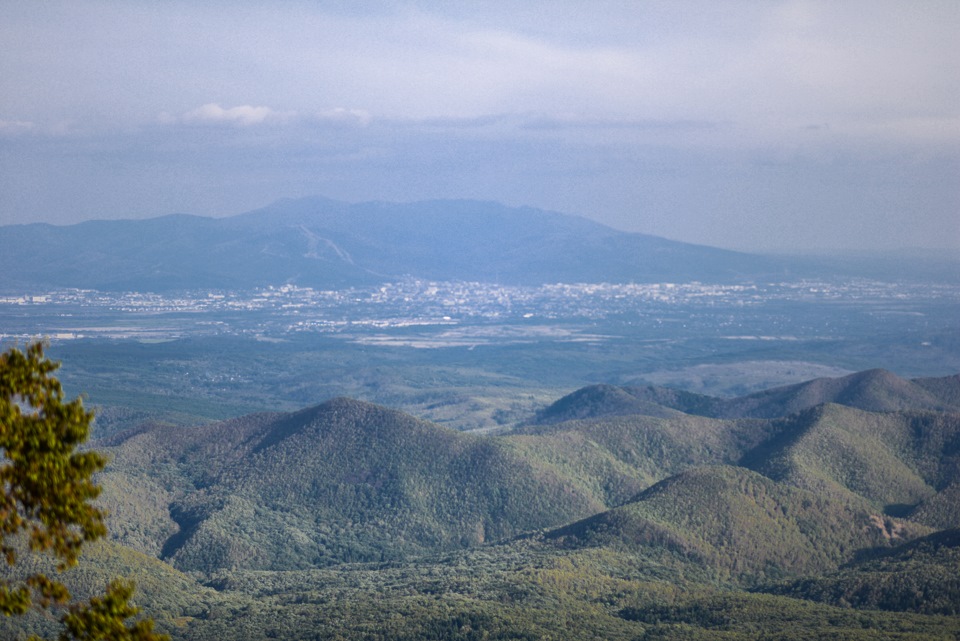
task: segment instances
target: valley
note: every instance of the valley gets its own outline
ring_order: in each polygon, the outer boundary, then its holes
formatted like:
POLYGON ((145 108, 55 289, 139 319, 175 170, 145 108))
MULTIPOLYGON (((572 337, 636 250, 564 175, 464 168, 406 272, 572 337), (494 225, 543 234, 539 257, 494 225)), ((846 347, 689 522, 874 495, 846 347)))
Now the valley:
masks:
POLYGON ((960 641, 960 0, 540 2, 91 2, 0 2, 0 641, 960 641))
MULTIPOLYGON (((95 594, 115 575, 138 581, 137 603, 174 641, 494 639, 955 639, 960 633, 960 378, 960 292, 955 264, 756 257, 622 233, 571 217, 473 202, 351 205, 308 198, 221 221, 191 217, 98 223, 52 232, 51 245, 65 251, 60 267, 7 253, 0 293, 0 341, 5 349, 44 337, 68 395, 80 395, 96 413, 91 445, 111 460, 99 477, 110 537, 87 548, 79 567, 62 576, 76 596, 95 594), (95 252, 71 256, 71 234, 86 238, 95 252), (472 245, 454 231, 460 224, 475 234, 472 245), (408 230, 394 217, 409 213, 408 230)), ((36 614, 0 620, 0 638, 56 634, 53 620, 36 614)), ((0 228, 9 240, 36 229, 0 228)))
MULTIPOLYGON (((157 293, 56 290, 0 297, 0 325, 7 343, 47 337, 53 354, 66 362, 61 376, 70 391, 86 393, 90 402, 104 409, 119 405, 173 421, 228 417, 261 410, 295 409, 340 395, 379 403, 463 430, 503 430, 562 394, 589 383, 652 383, 717 395, 741 394, 771 386, 880 366, 907 376, 960 372, 959 287, 949 283, 838 278, 751 284, 658 283, 515 286, 456 281, 404 280, 366 288, 319 290, 288 285, 245 291, 217 290, 157 293)), ((115 412, 103 410, 100 425, 104 428, 115 412)))

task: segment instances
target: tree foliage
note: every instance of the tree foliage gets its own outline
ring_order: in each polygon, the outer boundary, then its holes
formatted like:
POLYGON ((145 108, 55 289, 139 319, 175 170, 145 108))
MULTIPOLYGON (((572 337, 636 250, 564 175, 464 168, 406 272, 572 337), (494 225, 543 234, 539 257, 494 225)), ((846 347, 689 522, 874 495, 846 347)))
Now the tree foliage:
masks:
MULTIPOLYGON (((76 565, 83 543, 105 536, 104 513, 92 504, 100 490, 91 477, 105 467, 106 459, 97 452, 77 450, 87 439, 93 413, 84 409, 80 398, 65 402, 61 384, 53 375, 60 364, 45 358, 42 343, 33 343, 23 351, 13 348, 0 355, 0 448, 3 452, 0 468, 0 551, 9 566, 15 566, 23 546, 35 553, 50 553, 57 561, 58 573, 76 565)), ((104 596, 71 605, 61 619, 65 627, 60 640, 105 641, 158 641, 166 637, 152 633, 152 620, 123 623, 139 611, 129 603, 134 585, 120 581, 109 585, 104 596)), ((0 611, 6 616, 24 614, 33 607, 46 608, 67 603, 72 598, 63 582, 38 572, 19 582, 0 580, 0 611)))

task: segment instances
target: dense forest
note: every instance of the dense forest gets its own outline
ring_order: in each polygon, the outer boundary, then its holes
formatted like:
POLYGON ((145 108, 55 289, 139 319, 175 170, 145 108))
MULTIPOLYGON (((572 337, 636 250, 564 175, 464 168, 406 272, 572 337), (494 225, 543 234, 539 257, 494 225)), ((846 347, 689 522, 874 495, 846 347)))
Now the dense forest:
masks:
MULTIPOLYGON (((592 386, 560 399, 508 433, 488 437, 463 433, 370 403, 340 398, 296 412, 264 413, 191 427, 146 421, 93 443, 111 462, 98 477, 111 538, 88 547, 79 567, 62 576, 76 594, 96 593, 114 575, 138 581, 137 604, 173 639, 562 639, 955 638, 960 632, 960 403, 960 377, 906 380, 880 369, 724 399, 653 387, 592 386)), ((5 639, 52 630, 53 622, 38 615, 0 621, 5 639)))

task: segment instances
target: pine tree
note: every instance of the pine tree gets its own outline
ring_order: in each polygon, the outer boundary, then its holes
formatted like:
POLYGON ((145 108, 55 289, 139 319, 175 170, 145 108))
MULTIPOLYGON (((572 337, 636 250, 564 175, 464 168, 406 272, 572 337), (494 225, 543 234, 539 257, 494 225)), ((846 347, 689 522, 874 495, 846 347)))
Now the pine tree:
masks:
MULTIPOLYGON (((77 451, 88 437, 93 413, 84 409, 80 398, 65 402, 60 381, 52 375, 60 366, 45 357, 42 343, 33 343, 23 351, 13 348, 0 355, 0 497, 0 552, 9 566, 17 565, 19 549, 25 546, 33 553, 51 555, 56 559, 58 573, 76 565, 83 544, 106 535, 103 512, 92 504, 101 491, 91 477, 105 467, 106 459, 95 451, 77 451)), ((112 581, 103 596, 91 598, 87 603, 71 603, 60 619, 64 626, 60 641, 160 641, 168 637, 152 632, 153 620, 145 619, 126 625, 125 621, 139 612, 129 601, 135 587, 131 582, 112 581)), ((7 616, 24 614, 32 608, 48 608, 69 603, 72 597, 64 584, 55 578, 36 572, 22 581, 0 580, 0 612, 7 616)))

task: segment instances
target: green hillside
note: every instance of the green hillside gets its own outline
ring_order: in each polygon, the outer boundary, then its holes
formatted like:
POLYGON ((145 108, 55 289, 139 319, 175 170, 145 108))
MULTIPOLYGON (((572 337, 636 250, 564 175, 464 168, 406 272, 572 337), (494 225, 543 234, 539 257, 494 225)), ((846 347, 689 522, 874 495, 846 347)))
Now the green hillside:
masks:
MULTIPOLYGON (((106 475, 107 505, 124 506, 126 498, 111 496, 110 489, 123 487, 132 469, 151 469, 151 477, 167 478, 168 509, 176 528, 160 545, 162 557, 180 568, 209 571, 219 568, 289 569, 321 566, 336 562, 381 560, 418 552, 457 548, 505 538, 533 529, 557 525, 593 513, 606 505, 587 488, 525 458, 501 440, 472 436, 430 424, 401 413, 347 399, 337 399, 315 408, 277 417, 267 415, 196 428, 161 428, 133 436, 112 450, 117 471, 106 475)), ((162 509, 143 508, 155 533, 169 532, 170 522, 162 517, 162 509)), ((119 525, 112 529, 123 537, 136 530, 119 525)))
POLYGON ((725 402, 722 411, 724 416, 751 416, 761 418, 784 416, 826 403, 833 403, 875 412, 885 412, 907 410, 959 411, 960 407, 956 402, 957 395, 955 384, 946 379, 938 383, 930 381, 923 385, 901 378, 886 370, 874 369, 838 378, 822 378, 803 383, 768 390, 725 402))
MULTIPOLYGON (((766 442, 784 428, 779 422, 746 419, 738 420, 722 420, 680 413, 665 418, 646 415, 610 416, 552 424, 526 426, 508 439, 524 442, 527 450, 540 456, 550 458, 575 478, 582 479, 592 476, 589 470, 583 469, 584 461, 601 455, 617 462, 612 478, 615 485, 622 485, 622 475, 642 485, 637 491, 675 474, 699 465, 722 464, 735 464, 751 449, 766 442)), ((607 492, 607 503, 612 506, 625 502, 635 495, 607 492)))
POLYGON ((734 398, 721 398, 661 387, 594 385, 580 389, 560 399, 539 413, 536 418, 536 423, 554 423, 569 420, 638 414, 657 416, 672 416, 677 412, 717 418, 770 418, 785 417, 823 404, 832 403, 874 412, 915 411, 960 412, 960 376, 909 380, 903 379, 886 370, 874 369, 837 378, 820 378, 802 383, 780 387, 734 398))
MULTIPOLYGON (((133 602, 148 612, 160 629, 166 631, 177 630, 192 621, 207 619, 223 600, 218 593, 161 561, 112 542, 96 541, 85 546, 77 566, 59 576, 74 597, 85 600, 95 595, 101 595, 109 582, 117 578, 135 581, 137 586, 133 602)), ((59 632, 59 627, 48 613, 31 612, 23 618, 0 617, 0 639, 19 639, 25 631, 51 636, 59 632)), ((23 577, 32 572, 56 573, 54 561, 50 557, 22 554, 16 568, 1 568, 0 573, 5 578, 23 577)))
POLYGON ((742 468, 715 466, 698 468, 674 476, 643 492, 631 503, 552 532, 548 537, 563 546, 621 547, 643 555, 651 547, 664 548, 692 564, 713 569, 719 577, 749 582, 789 574, 820 572, 838 567, 862 548, 893 544, 928 532, 925 528, 877 514, 863 501, 842 501, 784 485, 742 468))
MULTIPOLYGON (((956 527, 960 503, 960 414, 929 409, 929 398, 917 397, 920 407, 872 411, 836 403, 819 404, 785 416, 720 418, 685 412, 675 406, 706 413, 718 400, 659 389, 601 386, 567 397, 552 416, 499 437, 458 432, 382 407, 342 397, 298 412, 258 414, 191 427, 148 422, 104 441, 112 463, 99 477, 113 541, 89 549, 79 570, 67 576, 79 594, 102 588, 109 576, 130 576, 140 583, 137 600, 176 641, 287 639, 623 639, 954 639, 960 632, 956 527)), ((780 389, 754 407, 803 407, 814 398, 838 398, 838 388, 861 390, 843 397, 856 403, 892 385, 890 377, 876 372, 835 383, 780 389)), ((31 616, 22 621, 0 619, 0 638, 19 639, 29 631, 50 632, 52 622, 31 616)), ((915 383, 942 401, 951 384, 915 383)))
POLYGON ((909 515, 912 520, 936 528, 947 528, 960 527, 960 480, 953 482, 938 493, 921 502, 909 515))
POLYGON ((952 529, 933 534, 851 564, 838 571, 822 576, 802 579, 779 586, 768 588, 769 592, 846 607, 893 611, 904 611, 955 616, 960 615, 960 530, 952 529))
POLYGON ((665 388, 638 388, 620 387, 604 384, 586 387, 569 394, 537 414, 535 422, 539 424, 549 424, 581 419, 639 414, 660 417, 676 416, 681 413, 677 407, 680 403, 665 388))
POLYGON ((346 399, 336 399, 317 407, 289 414, 261 414, 192 428, 156 425, 114 438, 112 469, 104 475, 104 505, 114 513, 112 529, 118 541, 189 570, 310 568, 351 561, 378 561, 481 544, 582 519, 627 502, 649 486, 702 465, 742 465, 770 479, 845 505, 863 501, 876 515, 928 514, 918 523, 951 525, 954 512, 950 484, 955 481, 960 416, 933 412, 868 412, 838 405, 823 405, 787 418, 720 420, 673 411, 666 417, 636 414, 531 426, 506 437, 480 437, 449 430, 385 408, 346 399))
POLYGON ((868 412, 838 405, 824 405, 797 415, 788 420, 789 426, 778 435, 745 455, 741 464, 777 480, 824 495, 840 495, 848 493, 864 498, 886 512, 901 515, 934 495, 953 480, 956 470, 950 455, 960 434, 960 415, 948 414, 892 412, 884 413, 868 412))

